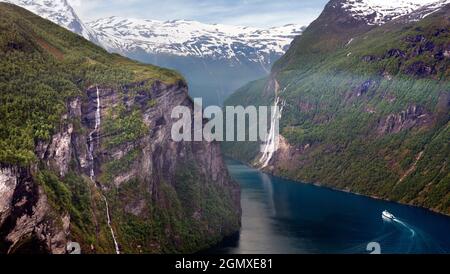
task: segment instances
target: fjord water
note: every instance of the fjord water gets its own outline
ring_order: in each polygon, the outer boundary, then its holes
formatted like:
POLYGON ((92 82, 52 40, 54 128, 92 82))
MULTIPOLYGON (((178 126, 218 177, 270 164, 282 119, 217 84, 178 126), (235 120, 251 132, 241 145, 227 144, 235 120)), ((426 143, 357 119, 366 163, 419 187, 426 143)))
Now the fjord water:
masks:
POLYGON ((303 184, 267 175, 228 158, 227 163, 232 176, 242 187, 242 228, 239 234, 230 238, 207 252, 214 253, 246 254, 251 253, 263 254, 330 253, 370 253, 367 249, 369 243, 376 242, 380 244, 381 253, 409 254, 414 253, 450 253, 450 218, 422 209, 374 199, 349 193, 337 191, 308 184, 303 184), (387 210, 396 216, 397 220, 391 221, 383 220, 381 215, 383 210, 387 210))

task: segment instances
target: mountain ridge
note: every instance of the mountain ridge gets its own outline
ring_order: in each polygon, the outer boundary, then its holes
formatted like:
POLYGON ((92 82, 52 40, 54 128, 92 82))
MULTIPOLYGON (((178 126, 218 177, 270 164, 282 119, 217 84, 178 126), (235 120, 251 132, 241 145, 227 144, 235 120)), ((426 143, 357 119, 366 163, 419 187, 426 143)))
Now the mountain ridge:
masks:
POLYGON ((228 59, 240 62, 241 57, 254 62, 272 63, 268 56, 272 54, 283 54, 295 36, 301 34, 302 27, 297 25, 288 25, 266 29, 216 24, 206 24, 189 20, 180 20, 164 21, 110 17, 89 22, 88 25, 97 32, 104 47, 112 51, 125 52, 140 49, 152 54, 170 54, 182 56, 210 57, 216 59, 228 59), (245 55, 251 48, 252 53, 249 57, 245 55))
POLYGON ((400 0, 396 1, 382 0, 347 0, 341 2, 341 7, 352 15, 356 19, 361 20, 370 25, 380 25, 411 13, 420 9, 422 9, 422 14, 421 19, 442 7, 450 2, 449 0, 400 0))
POLYGON ((98 39, 97 41, 96 35, 92 29, 91 29, 82 22, 70 4, 65 0, 50 1, 48 0, 1 0, 0 2, 4 2, 14 4, 24 8, 65 28, 81 36, 90 41, 98 44, 98 39))
POLYGON ((161 53, 182 56, 210 57, 217 58, 234 59, 239 63, 237 51, 242 55, 243 51, 239 52, 238 46, 247 49, 252 48, 252 56, 248 56, 248 60, 268 64, 272 62, 270 58, 271 54, 283 54, 295 36, 301 34, 303 26, 292 24, 288 24, 280 27, 262 28, 217 24, 206 24, 191 20, 177 20, 163 21, 142 19, 122 18, 115 16, 101 18, 85 23, 78 16, 67 0, 50 1, 46 0, 2 0, 2 2, 12 3, 27 9, 68 29, 101 46, 110 51, 125 54, 129 51, 140 49, 153 54, 161 53))
MULTIPOLYGON (((284 102, 283 116, 280 122, 281 137, 278 149, 263 170, 276 175, 303 182, 308 182, 374 197, 427 208, 443 214, 450 214, 449 136, 450 82, 449 4, 440 7, 430 15, 423 17, 430 10, 420 8, 381 25, 370 25, 364 20, 357 20, 339 5, 343 1, 330 1, 319 18, 310 25, 301 36, 296 38, 288 51, 275 65, 269 77, 249 84, 240 89, 227 100, 225 105, 271 105, 275 101, 284 102)), ((226 155, 239 159, 261 168, 258 144, 239 144, 227 143, 223 145, 226 155)))
POLYGON ((296 25, 286 25, 281 27, 267 29, 215 24, 204 24, 199 22, 183 20, 162 21, 138 19, 122 19, 115 17, 100 19, 87 24, 82 23, 66 0, 8 0, 8 2, 15 3, 57 23, 68 29, 84 36, 84 37, 109 51, 123 55, 138 61, 176 70, 182 73, 190 86, 189 92, 191 96, 203 99, 204 105, 222 105, 225 98, 233 91, 249 81, 261 78, 269 74, 272 65, 287 49, 295 36, 301 34, 303 27, 296 25))

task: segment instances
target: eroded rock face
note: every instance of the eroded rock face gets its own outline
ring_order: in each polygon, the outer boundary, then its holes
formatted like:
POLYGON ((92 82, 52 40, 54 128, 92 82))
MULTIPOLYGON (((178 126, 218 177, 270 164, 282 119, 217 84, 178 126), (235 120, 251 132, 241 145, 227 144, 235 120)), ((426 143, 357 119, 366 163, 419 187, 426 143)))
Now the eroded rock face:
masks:
MULTIPOLYGON (((66 246, 70 232, 70 215, 60 215, 50 204, 42 186, 37 183, 36 178, 37 166, 28 167, 6 166, 0 169, 0 254, 5 253, 48 253, 61 254, 66 252, 66 246)), ((80 100, 76 98, 68 103, 68 112, 61 117, 61 126, 59 131, 54 134, 48 142, 40 142, 36 145, 35 152, 37 157, 48 169, 53 170, 62 178, 67 174, 72 154, 73 125, 68 120, 80 115, 80 100)))
MULTIPOLYGON (((68 110, 61 119, 61 126, 58 132, 53 135, 50 142, 39 142, 36 148, 36 155, 42 160, 46 162, 48 166, 53 168, 58 171, 59 176, 63 177, 67 174, 72 153, 72 142, 74 127, 70 120, 82 117, 81 116, 81 103, 79 98, 76 98, 68 102, 67 106, 68 110)), ((80 159, 81 163, 85 161, 84 159, 80 159)))
MULTIPOLYGON (((191 109, 193 114, 193 103, 188 95, 186 85, 181 82, 174 85, 167 85, 157 82, 148 90, 140 90, 139 86, 144 87, 144 83, 138 83, 134 86, 125 87, 125 92, 123 96, 119 96, 117 91, 111 90, 101 93, 102 104, 101 111, 103 118, 113 111, 113 107, 122 103, 131 109, 136 107, 141 109, 144 123, 149 129, 149 133, 137 140, 119 145, 109 149, 102 149, 96 152, 98 161, 99 173, 104 172, 104 164, 113 161, 119 161, 132 151, 137 149, 140 153, 127 170, 115 176, 112 182, 107 182, 106 188, 113 186, 119 188, 133 180, 145 182, 145 188, 142 192, 146 192, 158 203, 163 204, 167 201, 161 195, 161 185, 167 183, 174 187, 178 184, 180 179, 175 177, 180 167, 193 162, 198 172, 199 180, 214 186, 222 187, 231 193, 235 215, 240 217, 240 191, 238 185, 231 180, 223 160, 219 144, 214 142, 176 142, 172 140, 171 135, 172 126, 177 120, 171 118, 172 109, 176 106, 185 106, 191 109), (127 94, 126 88, 138 90, 133 96, 127 94)), ((143 201, 141 195, 125 202, 125 211, 134 215, 143 217, 147 206, 143 201)), ((86 119, 84 120, 86 125, 92 124, 92 109, 88 104, 83 107, 86 119)), ((201 216, 202 208, 192 211, 192 218, 201 216)), ((87 94, 93 94, 94 90, 88 90, 87 94)))
POLYGON ((175 174, 176 167, 179 163, 183 163, 188 160, 189 153, 192 153, 192 155, 198 165, 203 176, 214 182, 217 182, 222 185, 227 185, 230 180, 221 156, 220 148, 217 143, 201 142, 174 142, 171 137, 171 132, 172 126, 176 120, 171 118, 173 106, 188 106, 193 111, 193 104, 187 95, 187 90, 185 86, 177 87, 178 90, 167 90, 155 98, 157 102, 153 108, 149 108, 144 114, 144 122, 148 125, 151 130, 148 144, 152 144, 148 151, 149 155, 154 155, 151 158, 152 163, 149 163, 150 169, 156 172, 161 173, 160 176, 167 180, 173 180, 169 174, 175 174))
POLYGON ((432 114, 427 111, 421 106, 412 105, 405 110, 400 113, 396 114, 390 114, 385 118, 380 120, 378 124, 377 130, 378 134, 382 135, 384 134, 395 133, 415 127, 419 127, 428 125, 432 124, 433 119, 432 114))
POLYGON ((346 96, 346 100, 347 102, 351 102, 355 100, 358 100, 359 98, 364 96, 369 97, 373 96, 370 91, 376 89, 376 88, 379 84, 379 79, 368 79, 352 89, 348 92, 346 96))
POLYGON ((7 168, 2 168, 0 171, 0 226, 3 222, 7 215, 8 216, 11 209, 11 203, 13 196, 17 183, 17 179, 14 170, 9 167, 7 168))
POLYGON ((405 73, 411 75, 413 75, 419 77, 426 77, 431 75, 435 73, 435 71, 434 67, 421 61, 417 61, 419 62, 415 62, 406 68, 405 73))
POLYGON ((63 177, 67 174, 71 155, 71 141, 73 130, 73 125, 69 124, 64 130, 54 135, 50 144, 47 148, 43 158, 46 160, 49 166, 53 165, 58 171, 60 176, 63 177))
MULTIPOLYGON (((174 142, 171 138, 172 124, 177 121, 171 118, 172 108, 181 105, 193 109, 193 103, 188 95, 186 83, 180 82, 170 86, 157 82, 150 86, 143 82, 116 88, 97 86, 92 86, 85 91, 86 96, 72 99, 67 104, 67 111, 61 118, 60 126, 48 142, 38 142, 35 151, 40 164, 27 168, 11 167, 3 167, 0 171, 0 253, 65 253, 68 241, 84 241, 71 236, 71 217, 65 208, 57 204, 58 210, 42 184, 37 182, 37 177, 42 168, 59 177, 57 184, 66 184, 66 176, 75 174, 91 188, 106 196, 113 195, 115 201, 109 206, 112 222, 116 222, 121 214, 129 214, 144 220, 151 218, 149 205, 157 209, 163 214, 188 214, 182 219, 189 219, 200 224, 211 221, 217 223, 223 216, 215 216, 216 220, 205 219, 205 209, 203 204, 195 202, 192 209, 178 209, 166 189, 168 184, 176 192, 185 179, 180 177, 180 170, 188 166, 195 168, 200 189, 205 188, 212 188, 232 198, 229 207, 235 221, 232 225, 225 223, 209 227, 200 237, 218 239, 239 229, 240 212, 240 193, 238 185, 231 180, 222 158, 219 143, 197 142, 174 142), (144 135, 135 140, 106 147, 103 123, 94 135, 94 158, 95 182, 89 181, 91 163, 87 151, 89 135, 95 127, 95 114, 97 103, 97 87, 100 95, 100 115, 102 120, 115 111, 117 106, 124 106, 127 110, 138 109, 142 115, 141 119, 148 129, 144 135), (108 164, 115 161, 120 162, 131 153, 137 154, 125 168, 120 167, 120 171, 104 180, 108 164), (130 197, 114 196, 117 191, 131 184, 138 184, 138 194, 130 197)), ((183 244, 178 231, 168 224, 163 241, 174 242, 174 249, 183 250, 183 244)), ((98 227, 106 216, 103 211, 104 203, 93 207, 93 223, 98 227)), ((154 246, 153 252, 161 252, 162 243, 152 242, 146 250, 154 246)), ((200 191, 199 199, 206 199, 200 191)), ((142 242, 136 250, 144 248, 142 242)), ((185 193, 176 193, 181 197, 185 193)))
POLYGON ((1 201, 2 205, 2 209, 0 216, 0 253, 30 253, 39 252, 59 254, 65 253, 68 231, 69 227, 60 224, 67 223, 67 216, 60 218, 52 216, 53 211, 49 204, 45 193, 41 187, 36 184, 29 169, 14 167, 3 168, 0 176, 3 186, 10 185, 2 188, 2 197, 1 201))

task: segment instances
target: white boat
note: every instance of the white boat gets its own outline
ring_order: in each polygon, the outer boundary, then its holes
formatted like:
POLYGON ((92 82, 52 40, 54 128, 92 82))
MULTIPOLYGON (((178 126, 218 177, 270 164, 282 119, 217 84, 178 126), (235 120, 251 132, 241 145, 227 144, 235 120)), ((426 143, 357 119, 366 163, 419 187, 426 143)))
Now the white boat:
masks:
POLYGON ((386 210, 382 212, 382 217, 387 219, 394 220, 395 218, 395 216, 386 210))

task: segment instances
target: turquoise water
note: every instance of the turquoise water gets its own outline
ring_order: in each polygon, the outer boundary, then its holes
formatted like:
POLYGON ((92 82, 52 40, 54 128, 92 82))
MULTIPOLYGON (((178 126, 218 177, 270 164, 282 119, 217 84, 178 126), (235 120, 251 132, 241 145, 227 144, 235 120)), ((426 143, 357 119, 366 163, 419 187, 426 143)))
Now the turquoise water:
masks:
POLYGON ((240 233, 226 240, 220 245, 207 252, 216 253, 246 254, 251 253, 265 254, 330 253, 370 253, 367 249, 368 243, 378 242, 382 253, 450 253, 450 218, 422 209, 379 200, 311 185, 299 183, 267 175, 233 160, 226 160, 232 177, 242 186, 242 228, 240 233), (397 217, 394 221, 382 220, 381 213, 386 209, 397 217))

